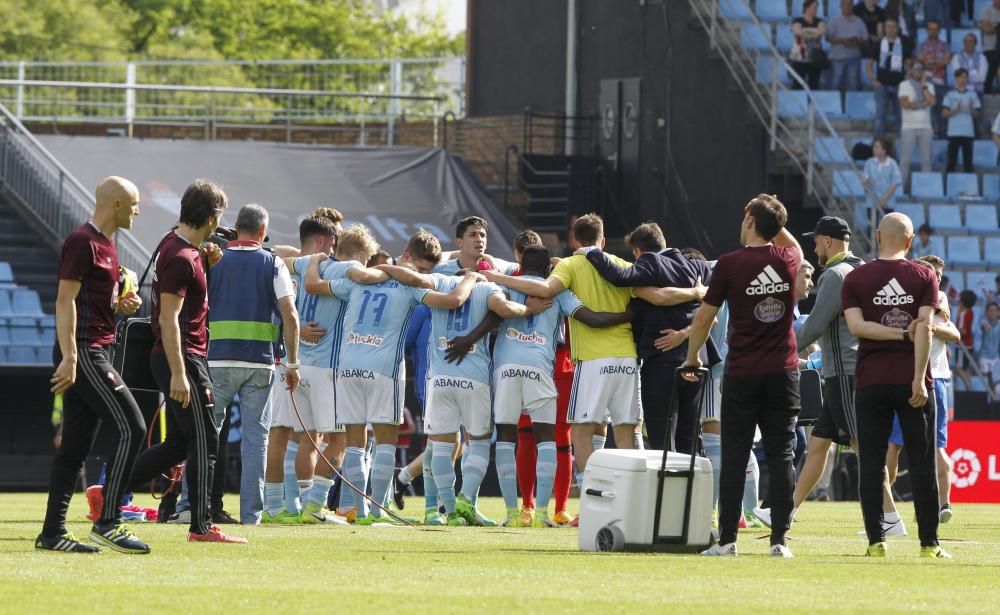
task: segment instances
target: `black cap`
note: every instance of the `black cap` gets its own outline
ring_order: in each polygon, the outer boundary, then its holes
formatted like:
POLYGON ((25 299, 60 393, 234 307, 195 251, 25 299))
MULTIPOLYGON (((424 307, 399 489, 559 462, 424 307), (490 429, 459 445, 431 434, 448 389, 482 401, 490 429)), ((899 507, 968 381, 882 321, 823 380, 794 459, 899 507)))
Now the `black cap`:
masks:
POLYGON ((805 233, 804 236, 809 237, 817 235, 822 235, 841 240, 848 240, 851 236, 851 231, 847 222, 840 217, 826 216, 819 220, 813 232, 805 233))

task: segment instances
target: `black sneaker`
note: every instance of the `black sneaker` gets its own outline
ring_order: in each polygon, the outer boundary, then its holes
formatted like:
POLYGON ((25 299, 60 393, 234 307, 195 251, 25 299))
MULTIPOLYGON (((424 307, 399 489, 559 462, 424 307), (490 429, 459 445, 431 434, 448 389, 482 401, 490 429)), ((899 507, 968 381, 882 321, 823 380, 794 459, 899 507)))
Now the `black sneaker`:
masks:
POLYGON ((77 553, 85 553, 89 554, 101 552, 100 548, 82 543, 71 533, 67 532, 59 536, 47 537, 41 534, 36 538, 35 545, 36 549, 77 553))
POLYGON ((399 481, 398 477, 400 470, 396 469, 394 472, 393 487, 393 500, 396 506, 399 510, 403 510, 405 506, 404 492, 407 487, 399 481))
POLYGON ((211 520, 213 524, 239 524, 238 520, 231 516, 231 514, 224 510, 211 511, 211 520))
POLYGON ((150 547, 138 539, 125 523, 103 525, 93 525, 89 536, 92 541, 122 553, 131 554, 146 554, 150 553, 150 547))

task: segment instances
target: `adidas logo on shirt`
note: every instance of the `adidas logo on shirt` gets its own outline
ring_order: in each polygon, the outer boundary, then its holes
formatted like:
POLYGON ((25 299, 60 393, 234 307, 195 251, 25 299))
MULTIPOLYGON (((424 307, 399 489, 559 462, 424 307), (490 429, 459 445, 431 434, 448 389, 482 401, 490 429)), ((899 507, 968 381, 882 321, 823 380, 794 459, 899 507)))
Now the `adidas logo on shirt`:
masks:
POLYGON ((874 301, 874 305, 893 306, 911 304, 915 301, 914 297, 906 293, 897 280, 893 278, 880 290, 876 294, 874 301))
POLYGON ((767 265, 763 270, 750 284, 745 293, 750 296, 759 295, 767 295, 790 291, 790 283, 783 281, 771 265, 767 265))

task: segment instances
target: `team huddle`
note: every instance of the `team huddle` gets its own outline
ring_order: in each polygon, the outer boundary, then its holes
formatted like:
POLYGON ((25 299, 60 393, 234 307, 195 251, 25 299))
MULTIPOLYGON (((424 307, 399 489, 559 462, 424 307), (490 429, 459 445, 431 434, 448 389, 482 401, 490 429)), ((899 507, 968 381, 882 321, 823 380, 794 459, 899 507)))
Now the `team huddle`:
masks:
MULTIPOLYGON (((792 450, 799 407, 799 358, 793 324, 802 249, 785 227, 787 213, 777 198, 759 194, 744 207, 739 249, 710 264, 699 253, 668 248, 660 226, 646 222, 626 237, 636 264, 606 254, 603 221, 594 213, 578 218, 572 226, 572 256, 554 259, 535 232, 523 231, 514 242, 515 263, 487 255, 487 221, 473 216, 457 223, 455 252, 443 253, 438 238, 420 229, 397 258, 385 255, 364 225, 343 226, 339 211, 317 208, 299 224, 300 246, 263 249, 269 218, 260 204, 241 207, 229 241, 212 242, 229 199, 217 185, 199 179, 184 192, 179 221, 154 250, 151 328, 156 339, 149 365, 166 403, 167 438, 139 454, 145 423, 128 387, 110 364, 117 310, 132 315, 142 304, 135 289, 118 294, 122 273, 111 238, 138 215, 138 190, 127 180, 111 176, 98 187, 95 217, 67 238, 61 258, 53 391, 66 393, 63 444, 54 460, 46 520, 36 548, 72 552, 97 552, 65 530, 66 515, 75 483, 101 420, 107 420, 117 439, 104 486, 91 501, 91 541, 124 553, 151 551, 120 518, 121 496, 185 462, 185 516, 191 542, 247 542, 219 530, 224 517, 209 493, 226 407, 239 396, 243 427, 240 520, 242 524, 355 524, 498 525, 477 509, 478 494, 493 457, 506 509, 504 527, 575 525, 566 508, 574 457, 581 492, 588 459, 612 435, 617 448, 642 448, 644 430, 651 445, 693 454, 699 449, 688 428, 704 423, 704 447, 714 466, 721 540, 705 554, 733 555, 744 506, 748 460, 758 428, 770 473, 771 555, 791 557, 784 540, 797 508, 792 450), (396 443, 403 417, 408 354, 428 440, 423 456, 397 471, 396 443), (403 486, 422 474, 426 501, 423 519, 404 519, 389 506, 403 486), (704 378, 713 390, 699 406, 693 392, 704 378), (668 418, 671 396, 680 398, 673 428, 668 418), (458 492, 455 465, 460 457, 462 481, 458 492)), ((937 489, 933 483, 935 403, 925 380, 937 290, 933 272, 904 259, 914 230, 905 217, 891 213, 880 226, 881 259, 846 275, 842 302, 824 331, 846 319, 858 357, 857 390, 840 391, 858 401, 858 422, 843 420, 844 407, 831 412, 860 449, 862 506, 873 556, 885 554, 881 493, 886 444, 894 413, 898 412, 914 478, 922 545, 928 557, 948 557, 937 545, 937 489)), ((850 253, 820 254, 821 227, 817 227, 817 252, 831 269, 850 253)), ((852 384, 830 377, 828 387, 854 389, 852 384)))

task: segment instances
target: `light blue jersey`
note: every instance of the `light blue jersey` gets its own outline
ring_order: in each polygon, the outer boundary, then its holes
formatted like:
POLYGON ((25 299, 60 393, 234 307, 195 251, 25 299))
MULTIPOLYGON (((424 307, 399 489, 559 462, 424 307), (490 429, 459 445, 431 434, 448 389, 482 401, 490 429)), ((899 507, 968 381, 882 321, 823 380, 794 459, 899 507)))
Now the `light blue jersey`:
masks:
MULTIPOLYGON (((513 364, 534 367, 547 372, 552 372, 555 356, 555 350, 563 325, 563 319, 570 316, 584 304, 570 290, 564 290, 553 298, 553 304, 540 314, 505 321, 500 328, 500 333, 494 348, 494 363, 498 366, 513 364)), ((521 303, 525 302, 525 294, 511 290, 511 300, 521 303)), ((534 276, 524 276, 524 279, 539 280, 544 279, 534 276)))
MULTIPOLYGON (((458 258, 441 262, 434 267, 433 272, 445 275, 454 275, 459 271, 460 267, 458 258)), ((519 268, 518 263, 503 260, 495 257, 491 257, 495 269, 500 273, 507 275, 513 275, 519 268)))
MULTIPOLYGON (((487 300, 492 295, 503 295, 502 289, 495 284, 479 282, 475 285, 469 298, 461 307, 452 310, 438 309, 431 309, 431 331, 429 343, 429 377, 440 376, 454 376, 477 381, 483 383, 489 383, 491 375, 491 362, 486 339, 480 339, 459 365, 445 361, 445 353, 449 340, 467 334, 475 328, 489 312, 487 300)), ((462 277, 433 274, 437 284, 437 292, 449 293, 462 282, 462 277)))
MULTIPOLYGON (((343 329, 344 315, 347 308, 347 302, 338 297, 312 295, 306 292, 304 281, 310 257, 297 257, 293 263, 292 275, 296 282, 296 305, 301 323, 315 322, 321 327, 325 328, 326 332, 319 342, 314 344, 300 340, 300 363, 309 366, 328 368, 336 368, 343 329)), ((345 261, 327 260, 319 264, 320 275, 323 280, 332 283, 345 278, 347 271, 362 266, 358 261, 345 261)))
POLYGON ((398 378, 400 366, 404 359, 405 333, 415 308, 421 304, 429 290, 408 286, 394 280, 371 285, 358 284, 345 277, 332 283, 335 295, 349 299, 344 324, 344 337, 340 349, 340 364, 346 368, 370 370, 392 378, 398 378))

